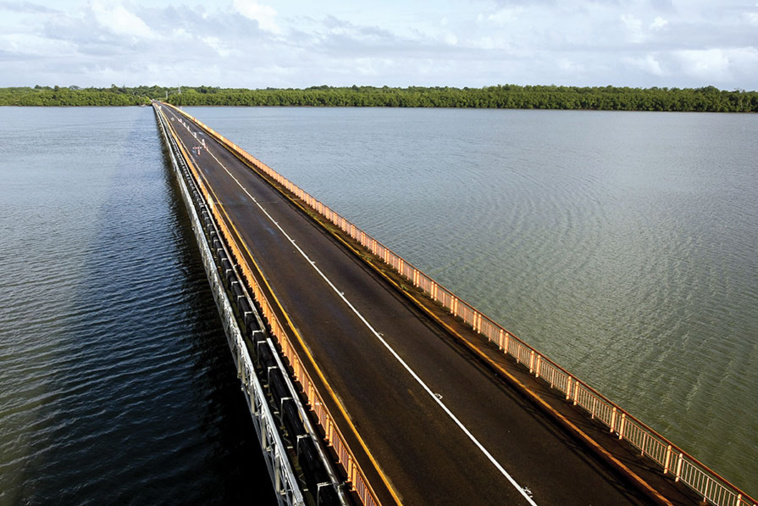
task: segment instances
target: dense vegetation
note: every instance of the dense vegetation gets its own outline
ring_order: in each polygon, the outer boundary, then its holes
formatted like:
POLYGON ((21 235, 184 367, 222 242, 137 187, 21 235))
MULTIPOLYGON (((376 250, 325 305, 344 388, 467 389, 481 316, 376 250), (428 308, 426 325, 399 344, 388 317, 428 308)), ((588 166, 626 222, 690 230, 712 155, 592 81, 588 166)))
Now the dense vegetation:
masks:
POLYGON ((184 88, 182 93, 170 96, 169 101, 176 105, 288 106, 359 106, 382 107, 444 107, 469 108, 561 109, 629 110, 666 111, 758 112, 758 93, 738 91, 728 92, 711 87, 696 89, 650 89, 603 87, 584 88, 553 86, 526 86, 504 85, 481 88, 388 88, 363 87, 337 88, 323 86, 304 89, 276 89, 254 90, 207 88, 184 88))
POLYGON ((418 87, 401 88, 378 87, 335 87, 321 86, 304 89, 225 89, 208 86, 172 88, 142 86, 133 88, 112 86, 108 88, 84 88, 70 87, 0 88, 0 105, 134 105, 148 103, 150 98, 166 100, 175 105, 278 106, 363 107, 443 107, 466 108, 560 109, 727 112, 758 112, 758 91, 723 91, 711 86, 697 89, 655 88, 532 86, 503 85, 480 88, 418 87))
POLYGON ((69 87, 45 87, 37 86, 33 88, 24 87, 12 88, 0 88, 0 105, 25 106, 132 106, 150 103, 146 93, 152 88, 143 87, 135 88, 116 87, 115 85, 110 88, 90 88, 82 89, 75 86, 69 87))

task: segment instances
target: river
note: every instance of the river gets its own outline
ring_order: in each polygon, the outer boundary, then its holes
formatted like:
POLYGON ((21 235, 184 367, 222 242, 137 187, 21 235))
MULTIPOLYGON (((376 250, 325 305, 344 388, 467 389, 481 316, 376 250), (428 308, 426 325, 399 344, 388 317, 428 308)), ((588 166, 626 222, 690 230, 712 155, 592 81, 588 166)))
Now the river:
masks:
MULTIPOLYGON (((188 112, 217 129, 749 493, 758 494, 758 271, 758 115, 615 112, 421 109, 187 108, 188 112)), ((2 190, 0 292, 5 302, 0 310, 0 499, 41 501, 62 488, 72 500, 99 501, 113 493, 160 502, 172 496, 190 501, 241 497, 247 476, 260 471, 242 455, 257 452, 247 413, 178 194, 172 184, 150 109, 4 109, 0 135, 2 190)))

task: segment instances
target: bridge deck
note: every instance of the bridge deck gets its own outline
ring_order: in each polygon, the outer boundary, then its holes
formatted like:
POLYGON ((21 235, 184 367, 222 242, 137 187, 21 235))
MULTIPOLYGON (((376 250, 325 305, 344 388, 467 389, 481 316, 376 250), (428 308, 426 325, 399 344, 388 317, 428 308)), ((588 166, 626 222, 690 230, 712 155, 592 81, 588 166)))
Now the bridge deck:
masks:
MULTIPOLYGON (((332 413, 340 413, 340 402, 357 433, 352 433, 344 419, 341 427, 383 503, 398 500, 408 504, 528 504, 530 494, 536 504, 640 504, 650 502, 555 425, 501 379, 492 374, 350 252, 210 137, 201 134, 208 148, 191 155, 240 239, 269 281, 275 295, 304 340, 336 398, 328 400, 332 413)), ((188 151, 199 143, 175 118, 174 124, 188 151)), ((163 109, 171 119, 176 114, 168 108, 163 109)))

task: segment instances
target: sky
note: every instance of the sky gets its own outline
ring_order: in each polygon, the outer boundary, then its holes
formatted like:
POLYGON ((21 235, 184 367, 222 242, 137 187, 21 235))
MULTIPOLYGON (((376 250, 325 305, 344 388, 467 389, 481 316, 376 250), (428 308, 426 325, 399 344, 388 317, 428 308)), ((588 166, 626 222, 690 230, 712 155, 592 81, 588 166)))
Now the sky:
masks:
POLYGON ((711 85, 724 90, 758 90, 758 0, 377 0, 370 2, 339 0, 225 0, 198 2, 191 0, 0 0, 0 87, 44 85, 95 87, 151 85, 257 88, 301 88, 320 85, 423 86, 480 87, 501 84, 535 85, 665 87, 694 88, 711 85))

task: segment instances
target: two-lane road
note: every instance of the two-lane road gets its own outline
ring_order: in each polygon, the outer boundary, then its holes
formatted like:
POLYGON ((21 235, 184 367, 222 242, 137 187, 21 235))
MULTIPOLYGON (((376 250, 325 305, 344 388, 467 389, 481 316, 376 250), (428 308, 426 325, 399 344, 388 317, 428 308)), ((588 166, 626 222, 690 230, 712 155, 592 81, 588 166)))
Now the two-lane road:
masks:
POLYGON ((191 151, 200 142, 190 133, 199 131, 195 124, 188 129, 179 124, 180 116, 167 107, 163 108, 224 213, 233 224, 242 243, 256 261, 336 396, 331 402, 341 404, 371 457, 360 462, 362 467, 372 467, 372 459, 388 491, 405 504, 638 504, 647 501, 604 467, 501 380, 495 377, 380 279, 370 269, 218 143, 203 133, 207 149, 191 151))

